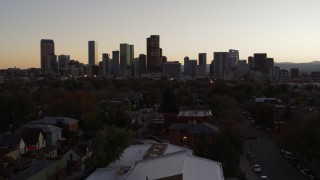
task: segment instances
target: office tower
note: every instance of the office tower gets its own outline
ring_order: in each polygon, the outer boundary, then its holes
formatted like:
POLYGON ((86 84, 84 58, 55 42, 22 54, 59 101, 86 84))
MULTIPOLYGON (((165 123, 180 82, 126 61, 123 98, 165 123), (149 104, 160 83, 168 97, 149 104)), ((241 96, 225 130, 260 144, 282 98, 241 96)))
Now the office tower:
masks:
POLYGON ((254 58, 251 56, 249 56, 248 59, 249 70, 252 71, 254 71, 254 58))
POLYGON ((185 57, 184 58, 184 75, 187 76, 191 76, 191 72, 189 62, 190 64, 189 59, 189 57, 187 56, 185 57))
POLYGON ((264 70, 265 68, 265 59, 267 58, 267 54, 265 53, 255 53, 253 57, 254 65, 254 71, 257 71, 262 72, 266 70, 264 70))
POLYGON ((160 47, 160 36, 158 35, 152 35, 148 38, 147 39, 147 72, 150 73, 161 73, 162 65, 162 58, 161 60, 162 51, 160 47))
POLYGON ((229 79, 236 79, 236 72, 237 64, 239 60, 239 54, 238 50, 230 49, 228 55, 227 73, 229 79))
POLYGON ((169 62, 163 63, 163 76, 170 78, 178 78, 178 79, 180 78, 181 70, 181 63, 180 63, 177 61, 172 61, 174 62, 169 62))
POLYGON ((135 66, 134 59, 134 45, 130 45, 130 75, 128 76, 132 77, 137 73, 134 71, 135 67, 133 66, 135 66))
POLYGON ((119 75, 119 71, 120 67, 119 69, 120 52, 118 51, 112 51, 112 58, 111 69, 111 73, 115 75, 119 75))
POLYGON ((41 39, 40 46, 40 59, 41 71, 42 75, 43 75, 50 70, 45 68, 47 68, 49 63, 50 63, 49 56, 55 54, 54 49, 54 41, 49 39, 41 39))
POLYGON ((139 62, 139 58, 134 58, 133 63, 132 67, 133 66, 132 70, 133 68, 133 73, 132 77, 139 77, 140 75, 139 62))
POLYGON ((139 64, 139 76, 143 75, 141 74, 145 74, 147 73, 147 69, 145 68, 147 68, 146 63, 147 56, 144 54, 140 54, 139 57, 139 62, 138 60, 139 64))
POLYGON ((210 70, 209 75, 213 77, 214 77, 214 60, 212 60, 210 66, 210 70))
POLYGON ((266 75, 270 74, 270 69, 272 69, 274 65, 274 61, 273 58, 267 58, 267 54, 265 53, 255 53, 253 57, 254 71, 256 71, 261 72, 261 73, 266 75))
POLYGON ((228 56, 228 52, 214 52, 214 74, 215 78, 218 78, 225 79, 225 77, 227 69, 228 56))
POLYGON ((130 69, 130 45, 128 44, 122 43, 124 44, 120 44, 120 75, 123 77, 129 77, 130 69))
POLYGON ((206 66, 207 62, 206 63, 207 60, 206 53, 199 53, 198 55, 199 65, 204 66, 206 66))
POLYGON ((103 53, 102 56, 102 75, 110 74, 111 70, 111 64, 110 55, 107 53, 103 53))
POLYGON ((96 55, 98 54, 97 47, 98 49, 97 45, 98 46, 96 41, 88 41, 88 64, 92 66, 96 65, 98 61, 97 60, 98 56, 96 55))
POLYGON ((69 67, 70 59, 70 55, 65 55, 61 54, 63 55, 58 55, 58 70, 60 75, 63 76, 68 76, 70 74, 69 67))
POLYGON ((246 60, 239 60, 238 62, 236 72, 237 70, 237 79, 243 79, 248 75, 249 75, 250 68, 249 65, 246 60))
POLYGON ((228 64, 231 69, 235 69, 237 66, 237 64, 239 60, 239 52, 238 50, 230 49, 228 55, 228 64))
POLYGON ((189 65, 188 63, 189 67, 187 68, 191 71, 189 73, 191 77, 195 77, 196 73, 197 60, 189 60, 189 65))
POLYGON ((61 70, 68 69, 68 67, 70 60, 70 55, 65 55, 61 54, 63 55, 58 55, 58 67, 59 71, 61 70))

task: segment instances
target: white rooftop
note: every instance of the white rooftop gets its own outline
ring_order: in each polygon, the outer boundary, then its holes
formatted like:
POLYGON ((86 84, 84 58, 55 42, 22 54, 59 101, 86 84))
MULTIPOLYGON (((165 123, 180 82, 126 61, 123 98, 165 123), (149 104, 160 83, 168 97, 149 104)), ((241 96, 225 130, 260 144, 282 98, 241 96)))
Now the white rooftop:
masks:
POLYGON ((107 180, 105 179, 110 180, 122 180, 123 176, 122 175, 118 176, 117 173, 117 169, 115 168, 97 168, 95 172, 85 179, 88 180, 107 180), (110 177, 111 178, 106 178, 106 177, 110 177))
MULTIPOLYGON (((116 180, 121 179, 127 174, 125 173, 121 173, 124 172, 120 169, 127 169, 128 167, 132 167, 139 161, 143 160, 144 156, 149 149, 152 145, 153 144, 142 144, 140 145, 132 145, 127 148, 123 153, 119 160, 116 161, 110 164, 109 164, 107 168, 102 168, 98 169, 89 176, 86 180, 91 180, 95 179, 99 180, 101 179, 116 180)), ((156 146, 159 145, 165 145, 166 147, 165 151, 160 156, 177 152, 182 151, 183 151, 188 154, 192 155, 193 151, 189 149, 170 144, 156 144, 156 146)), ((154 158, 149 158, 152 159, 154 158)))
POLYGON ((192 180, 196 179, 207 180, 224 180, 223 172, 222 168, 221 163, 188 154, 186 151, 179 151, 181 152, 172 153, 167 155, 161 156, 154 158, 140 161, 134 166, 124 179, 126 180, 149 179, 151 180, 156 179, 168 177, 172 176, 181 175, 183 180, 192 180))
MULTIPOLYGON (((108 165, 108 167, 114 167, 127 166, 131 166, 135 165, 136 162, 139 161, 143 160, 143 158, 148 149, 153 145, 151 144, 144 144, 140 145, 132 145, 127 148, 123 153, 123 154, 120 158, 120 159, 108 165)), ((180 151, 187 150, 188 153, 191 154, 194 152, 190 149, 185 148, 181 147, 171 144, 167 144, 167 148, 166 149, 162 155, 168 154, 180 151)))

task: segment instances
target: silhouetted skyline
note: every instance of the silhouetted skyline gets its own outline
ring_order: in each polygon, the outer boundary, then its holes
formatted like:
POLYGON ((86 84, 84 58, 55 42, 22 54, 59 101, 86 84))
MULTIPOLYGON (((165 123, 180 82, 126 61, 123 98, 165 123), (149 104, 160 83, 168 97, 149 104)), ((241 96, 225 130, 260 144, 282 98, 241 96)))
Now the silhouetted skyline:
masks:
POLYGON ((276 1, 276 0, 265 1, 247 0, 243 1, 231 0, 226 1, 212 0, 190 1, 192 0, 158 1, 139 0, 135 1, 126 0, 120 1, 100 1, 96 0, 90 1, 80 0, 58 1, 42 1, 38 0, 22 1, 13 0, 0 2, 1 43, 0 54, 0 68, 17 67, 25 68, 30 67, 40 67, 39 56, 39 39, 53 39, 55 43, 55 55, 68 54, 72 58, 84 63, 88 63, 88 41, 93 40, 98 42, 98 61, 102 60, 102 53, 112 53, 112 51, 119 50, 119 44, 126 43, 134 45, 136 57, 140 54, 146 54, 146 38, 153 34, 161 35, 161 47, 169 61, 179 61, 183 64, 183 57, 188 56, 192 59, 198 59, 198 53, 207 53, 207 63, 213 59, 213 52, 225 51, 229 49, 235 49, 239 50, 240 59, 245 59, 254 53, 266 52, 278 62, 308 62, 320 59, 318 54, 320 43, 317 39, 320 26, 318 22, 320 1, 314 0, 305 1, 289 0, 276 1))

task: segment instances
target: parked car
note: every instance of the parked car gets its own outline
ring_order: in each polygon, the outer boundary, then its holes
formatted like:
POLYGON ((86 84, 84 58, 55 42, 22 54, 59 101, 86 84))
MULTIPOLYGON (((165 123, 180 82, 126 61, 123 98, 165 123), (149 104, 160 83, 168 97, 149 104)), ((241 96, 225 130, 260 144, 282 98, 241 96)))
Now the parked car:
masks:
POLYGON ((296 157, 292 152, 282 149, 281 152, 284 157, 288 160, 296 160, 296 157))
POLYGON ((260 173, 262 170, 260 165, 256 164, 253 166, 253 171, 257 173, 260 173))
POLYGON ((268 177, 266 176, 260 176, 259 180, 268 180, 268 177))

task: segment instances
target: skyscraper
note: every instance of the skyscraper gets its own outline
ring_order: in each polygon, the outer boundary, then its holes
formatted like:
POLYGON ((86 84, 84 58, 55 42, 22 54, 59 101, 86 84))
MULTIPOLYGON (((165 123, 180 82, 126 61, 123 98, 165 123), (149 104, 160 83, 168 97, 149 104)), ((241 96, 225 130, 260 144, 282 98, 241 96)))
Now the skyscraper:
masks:
POLYGON ((139 61, 138 59, 139 65, 139 76, 143 75, 141 74, 146 74, 147 70, 146 69, 146 60, 147 58, 145 54, 140 54, 139 57, 139 61))
POLYGON ((68 76, 69 72, 69 71, 70 55, 65 55, 61 54, 63 55, 58 55, 58 70, 61 76, 68 76))
POLYGON ((111 71, 111 64, 110 55, 107 53, 103 53, 102 56, 102 75, 105 75, 110 73, 111 71))
POLYGON ((97 48, 97 42, 95 41, 88 41, 88 64, 92 66, 96 65, 98 61, 97 60, 98 57, 97 56, 98 52, 97 51, 98 46, 97 48))
POLYGON ((224 79, 226 74, 227 68, 228 56, 228 52, 214 52, 214 75, 217 79, 218 78, 224 79))
POLYGON ((198 56, 199 61, 199 65, 204 66, 206 66, 207 62, 206 63, 207 60, 206 53, 199 53, 198 56))
POLYGON ((148 38, 147 39, 147 72, 150 73, 161 73, 162 65, 162 60, 161 55, 162 57, 162 51, 160 47, 160 36, 158 35, 152 35, 148 38))
POLYGON ((227 74, 229 79, 236 79, 237 76, 236 71, 237 66, 239 59, 239 52, 238 50, 230 49, 228 53, 228 59, 227 70, 227 74))
POLYGON ((125 43, 121 44, 120 45, 120 75, 123 77, 129 77, 130 69, 130 45, 125 43))
POLYGON ((119 75, 119 68, 120 52, 118 51, 112 51, 112 60, 111 69, 111 73, 115 75, 119 75))
POLYGON ((47 72, 45 71, 49 71, 48 66, 45 65, 51 64, 50 60, 51 58, 49 57, 55 54, 54 49, 54 41, 49 39, 41 39, 40 46, 40 56, 41 72, 43 75, 47 72))
POLYGON ((130 45, 130 75, 128 76, 132 77, 135 76, 136 72, 135 73, 135 68, 134 65, 135 67, 134 58, 134 45, 130 45))

